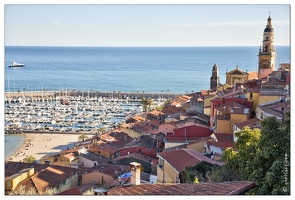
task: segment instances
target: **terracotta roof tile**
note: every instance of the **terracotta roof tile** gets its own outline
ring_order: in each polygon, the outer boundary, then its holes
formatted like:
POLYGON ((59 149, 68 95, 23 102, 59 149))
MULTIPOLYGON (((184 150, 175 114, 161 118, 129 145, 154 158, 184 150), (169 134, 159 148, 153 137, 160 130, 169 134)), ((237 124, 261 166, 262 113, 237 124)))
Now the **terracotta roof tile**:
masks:
POLYGON ((205 161, 214 164, 222 165, 225 163, 215 161, 192 149, 182 149, 180 150, 179 150, 163 152, 158 153, 158 157, 159 156, 166 160, 171 165, 179 172, 181 172, 185 170, 185 167, 189 166, 193 166, 202 161, 205 161))
POLYGON ((204 182, 197 184, 188 184, 184 183, 180 184, 160 184, 162 183, 154 184, 143 184, 134 186, 118 187, 110 189, 107 194, 110 195, 234 195, 243 194, 249 190, 254 188, 256 186, 254 182, 238 181, 232 181, 234 182, 210 183, 204 182))
POLYGON ((257 86, 255 87, 247 88, 247 92, 258 93, 259 93, 261 88, 259 87, 261 86, 257 86))
POLYGON ((105 163, 110 159, 101 156, 90 153, 86 154, 81 154, 78 156, 83 157, 89 160, 93 161, 97 161, 99 163, 105 163))
POLYGON ((258 72, 256 71, 252 72, 248 72, 248 80, 254 79, 258 78, 258 72))
POLYGON ((284 85, 287 83, 285 81, 277 80, 278 79, 269 78, 269 80, 266 80, 268 81, 262 83, 262 87, 268 85, 284 85))
POLYGON ((235 143, 232 141, 227 141, 217 142, 211 141, 207 141, 207 144, 212 145, 218 147, 222 149, 225 149, 229 147, 233 147, 231 148, 235 147, 235 143))
POLYGON ((290 102, 284 102, 278 101, 276 102, 271 102, 263 104, 258 105, 259 108, 265 112, 266 112, 274 116, 276 116, 282 118, 283 118, 282 108, 284 108, 286 113, 286 111, 290 111, 290 102))
POLYGON ((78 169, 67 167, 52 165, 39 164, 25 163, 12 162, 9 162, 5 163, 5 177, 7 177, 19 172, 20 170, 33 167, 35 171, 34 175, 33 175, 29 178, 19 183, 16 189, 16 191, 18 187, 25 186, 29 188, 28 186, 35 188, 37 188, 38 193, 39 192, 44 192, 47 187, 51 187, 53 188, 60 184, 74 173, 78 173, 80 169, 78 169))
POLYGON ((251 129, 256 128, 257 128, 257 123, 259 124, 261 120, 256 117, 251 119, 241 122, 233 124, 238 127, 238 128, 242 130, 244 126, 247 126, 251 128, 251 129))
POLYGON ((72 188, 70 189, 57 194, 58 195, 82 195, 82 191, 81 193, 77 188, 72 188))
POLYGON ((233 134, 218 133, 214 133, 214 137, 215 136, 217 141, 219 142, 228 141, 233 141, 233 134))

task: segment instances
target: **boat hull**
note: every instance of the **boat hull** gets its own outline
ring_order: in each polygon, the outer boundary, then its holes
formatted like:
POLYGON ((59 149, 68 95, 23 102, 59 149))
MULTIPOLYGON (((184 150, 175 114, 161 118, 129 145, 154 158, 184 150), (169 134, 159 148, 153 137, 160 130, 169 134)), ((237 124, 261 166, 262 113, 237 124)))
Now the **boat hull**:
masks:
POLYGON ((8 67, 24 67, 24 65, 12 66, 11 65, 8 67))

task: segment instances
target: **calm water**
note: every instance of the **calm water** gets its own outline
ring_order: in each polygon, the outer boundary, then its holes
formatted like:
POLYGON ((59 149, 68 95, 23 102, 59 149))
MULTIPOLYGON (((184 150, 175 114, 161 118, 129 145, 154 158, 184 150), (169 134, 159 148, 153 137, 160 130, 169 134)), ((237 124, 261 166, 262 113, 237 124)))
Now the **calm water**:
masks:
MULTIPOLYGON (((36 91, 45 89, 48 90, 65 90, 65 89, 85 91, 90 90, 104 92, 102 91, 133 92, 141 91, 150 92, 159 92, 169 90, 170 93, 183 93, 205 89, 209 89, 210 85, 210 80, 212 67, 216 63, 219 69, 220 82, 225 84, 225 76, 226 70, 230 71, 235 69, 238 64, 239 68, 245 71, 257 71, 259 46, 255 47, 19 47, 5 46, 5 64, 4 69, 5 91, 12 91, 31 90, 36 91), (25 64, 24 68, 11 68, 7 67, 14 61, 25 64)), ((5 157, 16 149, 23 139, 19 136, 5 136, 5 157)), ((290 62, 290 46, 280 46, 276 47, 277 53, 276 70, 280 63, 290 62)))
POLYGON ((17 135, 5 135, 4 140, 5 138, 5 158, 7 158, 14 152, 18 149, 25 140, 25 136, 17 135))
MULTIPOLYGON (((257 71, 259 47, 13 47, 9 46, 5 48, 5 91, 12 91, 31 90, 35 91, 44 89, 49 90, 58 90, 67 89, 74 90, 112 91, 131 92, 141 91, 150 92, 159 92, 168 90, 172 93, 184 93, 192 91, 199 91, 203 89, 209 89, 210 85, 210 79, 213 65, 216 63, 219 69, 219 74, 221 83, 225 83, 225 78, 226 68, 230 71, 235 69, 238 64, 239 68, 245 71, 257 71), (14 61, 25 64, 24 68, 11 68, 7 67, 14 61)), ((286 46, 282 47, 277 47, 277 55, 276 70, 280 62, 290 62, 290 48, 286 46)))

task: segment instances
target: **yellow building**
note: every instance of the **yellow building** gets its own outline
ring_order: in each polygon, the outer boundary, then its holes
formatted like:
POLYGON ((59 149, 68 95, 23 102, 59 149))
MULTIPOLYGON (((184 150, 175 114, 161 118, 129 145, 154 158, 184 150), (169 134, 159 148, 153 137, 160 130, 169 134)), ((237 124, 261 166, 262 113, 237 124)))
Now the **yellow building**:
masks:
POLYGON ((209 115, 210 117, 211 105, 211 100, 215 98, 216 97, 215 93, 214 95, 206 96, 204 99, 204 114, 209 115))
POLYGON ((30 177, 35 173, 34 168, 26 168, 19 171, 19 172, 14 174, 10 176, 5 178, 5 191, 14 191, 16 187, 17 187, 19 183, 26 179, 30 177))
POLYGON ((204 142, 209 141, 213 141, 213 138, 211 137, 203 137, 201 138, 200 138, 194 141, 192 141, 187 144, 187 148, 190 149, 192 149, 200 153, 204 153, 204 142))
POLYGON ((255 110, 256 110, 256 108, 259 102, 260 92, 260 86, 252 88, 248 88, 247 91, 247 97, 248 101, 251 101, 252 103, 252 109, 255 110))
POLYGON ((245 121, 251 118, 251 111, 252 109, 246 107, 235 102, 231 102, 229 103, 223 104, 215 107, 214 122, 215 131, 213 132, 217 133, 232 134, 234 131, 234 125, 235 123, 245 121))
POLYGON ((271 78, 269 78, 263 83, 262 84, 259 95, 258 104, 263 104, 269 102, 275 101, 283 99, 288 91, 288 87, 289 88, 285 81, 283 81, 271 78))
POLYGON ((78 186, 78 174, 79 170, 67 167, 56 166, 52 165, 47 165, 27 163, 8 162, 4 164, 6 169, 5 172, 5 194, 8 194, 12 192, 19 191, 22 187, 24 191, 28 191, 31 189, 35 190, 36 194, 42 194, 48 189, 52 189, 55 193, 59 193, 63 191, 67 190, 73 187, 78 186))
POLYGON ((226 72, 226 84, 232 87, 233 85, 234 87, 236 83, 242 83, 248 80, 248 73, 241 70, 240 70, 238 66, 237 65, 236 69, 233 70, 229 72, 226 72))

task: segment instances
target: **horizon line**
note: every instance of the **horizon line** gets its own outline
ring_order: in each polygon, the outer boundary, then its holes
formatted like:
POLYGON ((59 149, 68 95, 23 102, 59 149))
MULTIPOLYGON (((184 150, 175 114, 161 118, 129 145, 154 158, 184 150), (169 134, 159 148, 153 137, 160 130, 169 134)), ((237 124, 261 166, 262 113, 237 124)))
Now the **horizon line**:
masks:
MULTIPOLYGON (((6 47, 116 47, 116 48, 120 47, 124 48, 125 47, 148 47, 152 48, 159 47, 258 47, 262 45, 209 45, 191 46, 96 46, 88 45, 90 46, 84 45, 3 45, 6 47)), ((291 47, 291 45, 275 45, 276 47, 281 46, 287 46, 291 47)))

